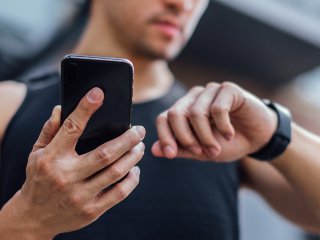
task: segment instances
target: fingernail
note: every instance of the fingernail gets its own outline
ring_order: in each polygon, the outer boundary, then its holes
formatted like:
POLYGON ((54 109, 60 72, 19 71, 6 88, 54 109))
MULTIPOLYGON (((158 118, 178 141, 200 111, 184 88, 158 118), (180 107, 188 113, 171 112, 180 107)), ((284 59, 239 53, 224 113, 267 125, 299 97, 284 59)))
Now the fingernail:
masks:
POLYGON ((55 106, 52 112, 50 119, 51 122, 56 122, 58 118, 58 109, 60 109, 60 106, 55 106))
POLYGON ((140 176, 140 168, 137 166, 136 165, 133 169, 133 172, 137 175, 135 176, 140 176))
POLYGON ((97 101, 101 100, 103 93, 102 95, 102 90, 96 87, 91 90, 90 91, 87 96, 87 97, 90 102, 99 102, 97 101))
POLYGON ((143 140, 145 136, 145 131, 144 127, 140 126, 135 126, 134 129, 137 133, 141 140, 143 140))
POLYGON ((164 149, 164 153, 167 158, 173 158, 174 154, 174 151, 172 147, 170 146, 166 146, 164 149))
POLYGON ((191 147, 190 150, 193 154, 198 155, 200 155, 202 153, 202 149, 201 148, 196 146, 197 147, 191 147))

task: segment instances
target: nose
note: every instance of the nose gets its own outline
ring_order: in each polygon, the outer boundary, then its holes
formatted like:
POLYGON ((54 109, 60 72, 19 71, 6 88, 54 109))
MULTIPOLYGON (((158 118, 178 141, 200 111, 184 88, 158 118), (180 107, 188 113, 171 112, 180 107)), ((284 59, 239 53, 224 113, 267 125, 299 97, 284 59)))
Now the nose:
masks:
POLYGON ((190 11, 194 8, 195 2, 197 0, 164 0, 164 1, 167 5, 167 6, 173 10, 181 12, 185 12, 190 11))

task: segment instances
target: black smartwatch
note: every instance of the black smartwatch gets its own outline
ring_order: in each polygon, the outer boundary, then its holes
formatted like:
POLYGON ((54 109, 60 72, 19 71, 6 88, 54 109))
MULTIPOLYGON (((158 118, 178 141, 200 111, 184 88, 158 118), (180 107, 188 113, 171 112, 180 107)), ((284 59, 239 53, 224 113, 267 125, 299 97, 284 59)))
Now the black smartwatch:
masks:
POLYGON ((261 101, 263 101, 265 105, 272 109, 272 110, 276 112, 278 120, 278 125, 276 131, 270 140, 263 148, 256 152, 249 155, 249 156, 258 160, 265 161, 270 161, 279 156, 284 152, 291 141, 291 115, 289 110, 280 104, 271 102, 270 100, 265 99, 261 101))

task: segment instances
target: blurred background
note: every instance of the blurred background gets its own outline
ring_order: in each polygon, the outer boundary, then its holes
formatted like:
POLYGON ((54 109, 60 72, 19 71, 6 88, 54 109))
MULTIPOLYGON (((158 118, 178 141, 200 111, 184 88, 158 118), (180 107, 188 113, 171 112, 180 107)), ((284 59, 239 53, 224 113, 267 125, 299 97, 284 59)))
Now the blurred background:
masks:
MULTIPOLYGON (((289 107, 292 111, 295 121, 308 129, 320 134, 319 122, 320 110, 320 0, 216 0, 211 3, 194 36, 189 44, 178 59, 171 63, 171 67, 179 79, 183 80, 187 85, 204 84, 210 81, 233 81, 254 92, 260 97, 270 98, 289 107)), ((0 0, 0 80, 11 79, 19 81, 26 81, 33 77, 48 71, 58 71, 60 58, 70 50, 81 33, 86 22, 88 7, 85 1, 79 0, 0 0)), ((246 190, 240 190, 240 211, 241 239, 246 240, 304 240, 316 240, 320 237, 308 235, 287 222, 269 208, 263 200, 253 192, 246 190)))

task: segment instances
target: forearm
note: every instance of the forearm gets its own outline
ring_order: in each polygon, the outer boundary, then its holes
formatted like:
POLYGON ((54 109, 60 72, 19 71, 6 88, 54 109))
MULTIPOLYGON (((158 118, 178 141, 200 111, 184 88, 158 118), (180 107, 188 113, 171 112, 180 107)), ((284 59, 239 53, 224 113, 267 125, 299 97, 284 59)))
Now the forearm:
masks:
POLYGON ((320 138, 305 130, 293 123, 292 128, 292 141, 283 155, 278 158, 273 160, 271 163, 287 180, 292 186, 301 198, 307 205, 312 212, 319 221, 319 227, 320 225, 320 191, 318 190, 320 185, 320 138))
POLYGON ((22 209, 24 208, 21 204, 18 199, 19 192, 0 210, 0 239, 3 240, 21 239, 28 240, 51 240, 52 238, 45 234, 43 229, 41 229, 40 225, 33 221, 30 221, 30 218, 28 218, 26 212, 22 209))

